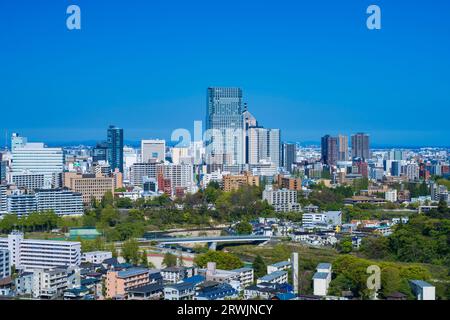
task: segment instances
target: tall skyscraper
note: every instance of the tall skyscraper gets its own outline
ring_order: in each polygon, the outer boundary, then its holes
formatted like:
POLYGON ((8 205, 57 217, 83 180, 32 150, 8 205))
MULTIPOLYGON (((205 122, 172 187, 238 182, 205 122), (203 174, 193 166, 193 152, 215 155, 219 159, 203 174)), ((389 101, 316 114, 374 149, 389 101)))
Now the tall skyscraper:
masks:
POLYGON ((282 166, 288 171, 292 173, 293 171, 292 167, 295 162, 296 162, 297 152, 297 147, 295 143, 283 143, 282 150, 282 166))
POLYGON ((13 151, 18 147, 23 147, 27 142, 27 138, 25 137, 20 136, 18 133, 14 133, 12 134, 11 143, 11 151, 13 151))
POLYGON ((338 135, 338 161, 348 161, 349 156, 349 152, 348 137, 343 135, 338 135))
POLYGON ((206 158, 207 164, 217 163, 226 164, 244 164, 245 160, 245 133, 242 97, 242 90, 239 88, 226 88, 212 87, 207 89, 207 93, 206 132, 207 137, 206 158))
POLYGON ((360 158, 366 161, 370 158, 370 142, 369 135, 368 135, 364 133, 358 133, 353 135, 352 136, 352 159, 356 158, 360 158))
POLYGON ((150 159, 154 159, 158 162, 163 162, 165 159, 165 153, 166 147, 165 140, 142 140, 141 143, 141 148, 142 162, 144 163, 148 163, 150 159))
POLYGON ((116 126, 110 125, 107 131, 107 143, 108 147, 107 154, 107 159, 112 171, 113 171, 117 168, 121 172, 123 173, 123 149, 124 145, 123 138, 123 129, 115 127, 116 126))
POLYGON ((270 161, 270 162, 274 163, 277 167, 281 167, 280 159, 281 161, 280 152, 280 129, 270 129, 259 127, 250 127, 248 130, 248 147, 249 161, 248 163, 252 165, 257 164, 262 160, 270 161))
POLYGON ((247 109, 247 105, 245 103, 244 106, 244 110, 245 110, 243 114, 244 119, 245 135, 245 163, 249 163, 249 139, 248 132, 250 127, 257 127, 258 123, 256 119, 247 109))
POLYGON ((338 138, 336 137, 332 137, 329 135, 325 135, 321 140, 321 150, 322 160, 324 164, 331 165, 336 165, 336 164, 338 157, 338 138))

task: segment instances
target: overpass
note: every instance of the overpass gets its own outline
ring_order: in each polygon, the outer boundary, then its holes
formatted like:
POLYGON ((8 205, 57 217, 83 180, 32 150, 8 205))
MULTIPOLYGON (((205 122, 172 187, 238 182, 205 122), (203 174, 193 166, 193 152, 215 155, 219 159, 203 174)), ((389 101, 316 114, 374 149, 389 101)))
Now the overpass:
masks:
POLYGON ((221 243, 252 242, 268 242, 271 238, 270 236, 256 235, 243 235, 239 236, 213 236, 191 237, 185 237, 155 238, 149 238, 144 241, 153 241, 163 245, 176 244, 184 244, 203 243, 207 243, 211 249, 215 250, 217 243, 221 243))

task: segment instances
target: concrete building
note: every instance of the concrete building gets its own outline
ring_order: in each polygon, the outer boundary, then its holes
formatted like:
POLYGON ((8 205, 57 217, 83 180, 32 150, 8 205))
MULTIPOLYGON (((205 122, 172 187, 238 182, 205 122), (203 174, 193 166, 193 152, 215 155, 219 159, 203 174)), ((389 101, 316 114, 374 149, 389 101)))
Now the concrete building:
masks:
POLYGON ((267 201, 270 205, 274 206, 276 212, 300 211, 301 209, 300 205, 297 202, 297 191, 293 190, 283 189, 278 190, 274 190, 271 185, 266 185, 262 198, 267 201))
POLYGON ((37 212, 53 211, 56 215, 82 215, 84 212, 82 197, 82 193, 72 192, 67 190, 61 189, 41 189, 36 191, 35 195, 36 199, 37 212))
POLYGON ((2 184, 0 184, 0 217, 8 212, 8 203, 7 190, 7 186, 2 184))
POLYGON ((322 137, 321 142, 321 159, 324 164, 331 166, 336 164, 338 160, 338 139, 337 137, 333 137, 329 135, 326 135, 322 137))
POLYGON ((164 299, 167 300, 193 300, 195 293, 195 284, 191 283, 181 282, 183 283, 170 284, 165 286, 164 289, 164 299))
POLYGON ((237 190, 241 187, 245 185, 252 186, 259 186, 260 180, 258 176, 254 176, 250 174, 246 173, 242 174, 244 175, 224 175, 223 178, 223 185, 224 191, 228 192, 237 190))
POLYGON ((352 143, 352 159, 357 158, 359 158, 365 161, 366 161, 371 158, 370 157, 370 140, 369 135, 368 135, 364 133, 359 133, 352 135, 351 139, 352 143))
POLYGON ((293 171, 293 164, 296 162, 297 158, 297 147, 295 143, 283 143, 282 146, 282 165, 288 172, 292 173, 293 171))
POLYGON ((305 226, 312 225, 320 223, 330 224, 334 226, 340 226, 342 223, 342 212, 340 211, 330 211, 326 212, 320 212, 322 213, 314 212, 304 213, 302 217, 302 224, 305 226))
POLYGON ((143 163, 147 163, 151 160, 158 162, 164 162, 165 158, 166 146, 165 140, 142 140, 141 143, 141 155, 142 161, 143 163))
POLYGON ((391 202, 397 202, 397 191, 396 189, 392 189, 385 192, 385 200, 391 202))
POLYGON ((83 203, 87 204, 91 202, 93 197, 98 201, 100 201, 106 192, 111 191, 109 192, 114 193, 115 186, 115 182, 114 178, 110 177, 105 177, 100 175, 86 174, 80 174, 73 172, 64 172, 64 186, 70 189, 75 192, 82 193, 83 203))
POLYGON ((435 287, 430 284, 427 282, 420 280, 410 280, 410 282, 412 289, 413 293, 417 296, 417 300, 435 300, 435 287))
POLYGON ((20 175, 27 174, 40 174, 44 175, 44 188, 51 188, 52 184, 53 174, 63 172, 64 166, 64 156, 62 148, 48 148, 42 143, 28 143, 28 142, 23 145, 17 145, 12 151, 12 163, 11 174, 13 178, 16 174, 20 175))
POLYGON ((274 163, 277 167, 281 167, 281 158, 280 133, 280 129, 269 129, 261 127, 250 127, 248 130, 248 164, 258 164, 262 160, 274 163))
POLYGON ((43 174, 15 174, 11 176, 11 182, 19 188, 25 188, 29 190, 40 189, 44 188, 45 182, 45 175, 43 174))
POLYGON ((287 283, 288 281, 288 272, 284 271, 276 271, 262 277, 258 279, 257 280, 257 284, 264 283, 279 283, 277 284, 287 283))
POLYGON ((86 263, 86 262, 94 264, 101 264, 104 260, 112 258, 112 252, 108 251, 93 251, 91 252, 85 252, 82 254, 81 261, 82 263, 86 263))
POLYGON ((106 277, 105 286, 106 284, 106 297, 110 298, 127 297, 127 291, 131 289, 149 284, 150 280, 149 275, 149 270, 142 268, 132 268, 121 271, 108 271, 106 277))
POLYGON ((281 261, 267 266, 267 274, 268 274, 279 271, 286 271, 290 269, 291 269, 291 262, 289 261, 281 261))
POLYGON ((173 164, 158 164, 156 169, 157 171, 157 175, 162 174, 165 179, 170 179, 172 192, 177 188, 183 188, 190 192, 196 192, 194 180, 193 166, 189 164, 181 164, 177 165, 173 164))
POLYGON ((348 161, 349 153, 348 137, 343 135, 338 135, 337 140, 338 138, 338 150, 337 161, 348 161))
POLYGON ((32 279, 32 294, 33 298, 46 299, 53 299, 57 297, 62 295, 63 291, 68 288, 68 274, 67 269, 61 268, 56 268, 52 269, 34 269, 32 279))
POLYGON ((292 281, 294 294, 298 294, 299 290, 299 257, 297 252, 293 252, 291 256, 292 270, 292 281))
POLYGON ((151 162, 150 161, 146 163, 137 163, 133 164, 130 168, 130 181, 131 185, 136 186, 142 187, 144 182, 145 177, 146 178, 150 178, 157 179, 156 163, 155 161, 151 162))
POLYGON ((316 267, 316 272, 313 277, 313 281, 314 295, 321 296, 326 296, 331 280, 332 271, 331 270, 331 264, 327 263, 321 263, 316 267))
POLYGON ((9 250, 5 249, 0 249, 0 279, 2 279, 10 276, 11 274, 11 268, 10 255, 9 250))
POLYGON ((8 213, 15 214, 19 216, 26 216, 34 212, 37 212, 36 198, 34 194, 13 194, 7 197, 8 203, 8 210, 7 208, 8 213))
POLYGON ((7 249, 10 253, 11 265, 14 265, 18 269, 24 269, 26 270, 40 268, 44 269, 71 266, 78 266, 81 262, 81 246, 80 242, 45 240, 24 239, 23 233, 17 232, 13 232, 6 238, 0 238, 0 249, 7 249))

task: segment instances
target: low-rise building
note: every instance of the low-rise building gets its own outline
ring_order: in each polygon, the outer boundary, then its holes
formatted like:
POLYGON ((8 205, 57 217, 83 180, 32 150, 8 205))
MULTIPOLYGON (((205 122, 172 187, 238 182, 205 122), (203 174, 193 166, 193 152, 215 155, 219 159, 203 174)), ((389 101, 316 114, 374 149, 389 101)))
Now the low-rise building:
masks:
POLYGON ((291 269, 291 262, 289 261, 281 261, 267 266, 267 274, 270 274, 277 271, 286 271, 290 269, 291 269))
POLYGON ((331 264, 327 263, 321 263, 317 266, 316 271, 315 275, 314 273, 313 279, 314 295, 319 296, 326 296, 327 294, 328 288, 331 281, 331 264))
POLYGON ((288 272, 284 271, 276 271, 262 277, 258 279, 257 280, 257 284, 265 282, 270 283, 280 283, 278 284, 287 283, 288 281, 288 272))
POLYGON ((193 283, 185 282, 180 282, 182 283, 169 284, 164 287, 164 299, 167 300, 193 300, 195 293, 195 286, 193 283))
POLYGON ((426 282, 422 280, 410 280, 411 287, 413 292, 417 298, 417 300, 435 300, 435 287, 427 282, 426 282))
POLYGON ((84 252, 82 255, 81 262, 83 263, 87 262, 95 264, 101 264, 104 260, 112 258, 112 252, 108 251, 95 251, 91 252, 84 252))
POLYGON ((149 275, 149 270, 144 268, 132 268, 119 271, 108 271, 106 275, 106 298, 124 298, 127 296, 127 292, 131 289, 148 284, 150 280, 149 275))

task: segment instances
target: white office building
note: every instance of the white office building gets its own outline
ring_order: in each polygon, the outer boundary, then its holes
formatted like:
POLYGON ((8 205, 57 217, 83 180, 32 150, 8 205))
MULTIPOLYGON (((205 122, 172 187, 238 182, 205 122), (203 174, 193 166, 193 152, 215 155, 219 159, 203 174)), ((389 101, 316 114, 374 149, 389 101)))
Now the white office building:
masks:
POLYGON ((7 197, 8 203, 8 210, 7 208, 8 213, 15 214, 19 216, 25 216, 37 211, 36 198, 34 194, 13 194, 7 197))
POLYGON ((28 270, 33 269, 45 269, 70 266, 78 266, 81 262, 81 246, 80 242, 45 240, 24 239, 23 233, 17 231, 12 233, 5 238, 0 238, 0 249, 7 249, 10 253, 11 265, 14 265, 18 269, 24 269, 28 270))
POLYGON ((16 175, 31 174, 44 174, 44 188, 50 188, 52 184, 53 174, 63 172, 64 166, 64 157, 62 148, 48 148, 42 143, 26 143, 21 145, 17 145, 12 151, 12 171, 11 169, 12 176, 16 175))
POLYGON ((262 160, 266 160, 266 161, 274 163, 277 167, 281 167, 280 158, 281 160, 280 153, 281 150, 280 145, 280 129, 269 129, 261 127, 250 127, 248 130, 248 163, 254 165, 258 164, 262 160))
POLYGON ((165 140, 142 140, 141 143, 141 154, 142 162, 145 163, 149 161, 150 159, 154 159, 158 162, 163 162, 165 159, 165 151, 166 147, 165 140))
POLYGON ((190 192, 195 192, 194 188, 195 186, 193 176, 193 166, 189 164, 181 164, 177 165, 173 164, 159 164, 156 172, 162 172, 165 178, 171 180, 171 186, 173 191, 177 187, 185 188, 190 192))

